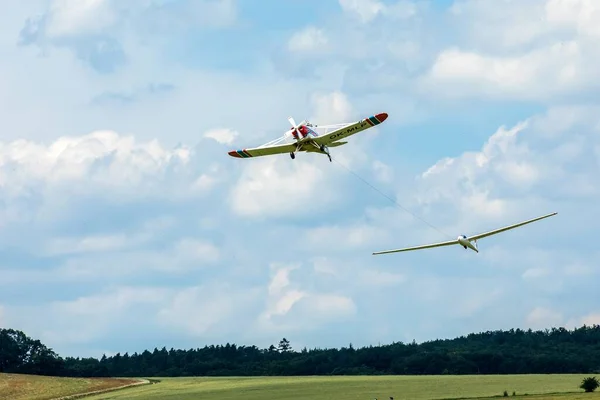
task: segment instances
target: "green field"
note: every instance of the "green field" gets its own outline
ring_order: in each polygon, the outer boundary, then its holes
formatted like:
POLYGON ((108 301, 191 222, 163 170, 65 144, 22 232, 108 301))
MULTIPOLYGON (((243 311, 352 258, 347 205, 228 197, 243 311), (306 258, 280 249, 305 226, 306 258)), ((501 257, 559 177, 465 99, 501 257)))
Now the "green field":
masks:
POLYGON ((104 378, 64 378, 16 374, 0 374, 0 400, 46 400, 83 393, 88 393, 94 391, 102 391, 141 382, 139 379, 127 378, 118 379, 104 378))
POLYGON ((530 394, 526 398, 572 400, 579 399, 600 400, 600 393, 584 393, 578 387, 584 377, 590 375, 517 375, 497 376, 380 376, 336 377, 262 377, 240 378, 159 378, 162 382, 86 398, 90 400, 160 399, 185 400, 197 399, 240 400, 309 399, 313 400, 342 399, 388 400, 391 395, 395 400, 406 399, 417 400, 421 399, 488 398, 494 396, 502 396, 505 389, 511 397, 513 390, 518 395, 530 394), (531 396, 535 394, 553 394, 557 395, 531 396))
MULTIPOLYGON (((506 389, 510 397, 544 400, 600 400, 600 393, 584 393, 578 387, 583 378, 590 375, 482 375, 476 376, 374 376, 298 377, 203 378, 157 378, 160 382, 150 385, 144 385, 88 396, 85 400, 172 399, 265 400, 309 399, 313 400, 342 399, 388 400, 391 395, 395 400, 406 399, 416 400, 425 399, 481 399, 501 396, 506 389), (514 390, 518 396, 511 397, 514 390)), ((112 388, 132 383, 134 379, 116 379, 100 378, 90 379, 62 378, 9 374, 0 374, 0 399, 19 400, 23 399, 42 400, 56 399, 65 396, 112 388)))

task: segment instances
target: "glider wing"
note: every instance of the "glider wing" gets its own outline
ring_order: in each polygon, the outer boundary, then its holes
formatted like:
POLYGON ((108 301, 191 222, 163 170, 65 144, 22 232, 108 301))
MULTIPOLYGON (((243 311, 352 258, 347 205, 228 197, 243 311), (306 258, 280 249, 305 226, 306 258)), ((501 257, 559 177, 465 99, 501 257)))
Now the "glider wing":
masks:
POLYGON ((497 229, 483 233, 478 234, 471 236, 467 238, 469 241, 476 240, 489 236, 505 231, 519 227, 548 217, 553 216, 557 214, 557 211, 546 215, 528 220, 518 223, 497 229))
POLYGON ((374 252, 373 255, 385 254, 399 252, 409 251, 429 248, 440 247, 445 246, 454 245, 459 243, 458 240, 453 240, 449 241, 441 242, 429 244, 417 246, 405 248, 389 250, 384 251, 374 252))

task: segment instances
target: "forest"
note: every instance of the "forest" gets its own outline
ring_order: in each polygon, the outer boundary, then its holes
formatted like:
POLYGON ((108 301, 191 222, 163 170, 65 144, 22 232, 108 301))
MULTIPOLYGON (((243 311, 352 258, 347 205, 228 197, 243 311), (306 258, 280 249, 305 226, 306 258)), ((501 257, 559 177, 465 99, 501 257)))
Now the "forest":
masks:
POLYGON ((439 339, 418 344, 397 342, 385 345, 356 348, 350 345, 341 348, 319 349, 293 349, 292 343, 285 338, 268 348, 233 344, 213 345, 189 349, 155 349, 133 354, 124 353, 100 358, 61 357, 38 340, 28 337, 24 332, 12 329, 0 329, 0 372, 79 377, 120 377, 242 376, 356 375, 487 374, 572 373, 600 373, 600 325, 572 329, 556 328, 536 331, 516 329, 474 333, 452 339, 439 339))

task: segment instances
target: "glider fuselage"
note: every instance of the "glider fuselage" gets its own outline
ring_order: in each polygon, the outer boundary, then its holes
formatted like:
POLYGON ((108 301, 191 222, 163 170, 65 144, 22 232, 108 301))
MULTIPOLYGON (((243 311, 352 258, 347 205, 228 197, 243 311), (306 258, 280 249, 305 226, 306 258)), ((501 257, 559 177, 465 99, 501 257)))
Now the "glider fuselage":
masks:
POLYGON ((469 248, 476 252, 478 252, 476 245, 472 245, 474 244, 470 241, 468 239, 465 235, 462 235, 457 238, 457 239, 460 245, 462 245, 465 249, 469 248))

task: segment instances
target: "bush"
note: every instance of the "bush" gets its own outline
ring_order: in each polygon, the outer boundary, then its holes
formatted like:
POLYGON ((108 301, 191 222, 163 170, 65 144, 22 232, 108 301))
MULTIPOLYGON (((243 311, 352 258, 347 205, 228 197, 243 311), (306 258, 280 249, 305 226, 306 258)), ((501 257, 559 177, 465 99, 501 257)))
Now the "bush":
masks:
POLYGON ((596 388, 600 387, 600 384, 596 378, 597 377, 587 377, 589 378, 584 378, 580 386, 580 388, 585 390, 585 392, 594 392, 596 388))
POLYGON ((503 394, 503 397, 508 397, 508 392, 505 390, 503 394))

